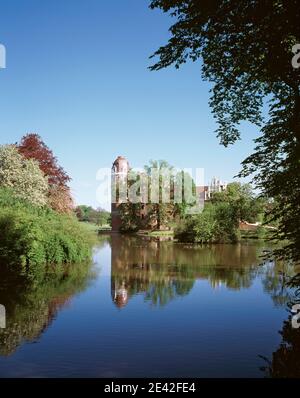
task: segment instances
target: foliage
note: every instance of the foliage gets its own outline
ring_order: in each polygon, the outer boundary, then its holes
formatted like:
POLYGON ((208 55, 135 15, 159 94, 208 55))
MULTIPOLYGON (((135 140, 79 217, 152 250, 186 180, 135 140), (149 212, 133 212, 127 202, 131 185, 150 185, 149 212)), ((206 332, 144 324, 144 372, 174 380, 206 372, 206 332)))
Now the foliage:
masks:
MULTIPOLYGON (((177 227, 175 236, 180 240, 201 243, 237 242, 240 238, 239 227, 239 221, 246 221, 255 222, 265 210, 266 204, 263 198, 255 196, 250 185, 238 183, 230 183, 225 191, 213 193, 211 202, 205 205, 203 212, 195 216, 187 217, 185 222, 179 222, 177 227)), ((263 232, 260 230, 260 236, 263 236, 263 232)))
POLYGON ((121 229, 120 227, 121 232, 136 232, 144 227, 142 222, 143 220, 141 216, 142 206, 142 204, 138 203, 132 203, 126 202, 128 203, 121 203, 119 206, 119 211, 121 219, 121 229))
POLYGON ((76 207, 75 212, 76 215, 79 221, 88 222, 93 223, 99 226, 108 225, 112 224, 111 223, 111 217, 110 213, 105 210, 101 209, 102 208, 95 209, 90 206, 82 205, 76 207))
POLYGON ((60 165, 58 165, 58 162, 52 151, 48 148, 39 135, 35 134, 27 134, 22 138, 20 143, 18 146, 18 151, 27 159, 35 159, 39 164, 40 168, 48 178, 48 181, 51 186, 61 185, 59 186, 66 186, 70 179, 70 178, 60 165))
POLYGON ((265 197, 277 199, 273 211, 273 220, 278 223, 277 239, 286 239, 290 242, 280 254, 300 262, 300 164, 299 160, 300 144, 300 72, 292 67, 292 46, 300 41, 300 10, 298 0, 267 0, 263 2, 258 0, 219 0, 215 1, 207 0, 200 1, 188 0, 152 0, 150 6, 170 13, 176 20, 170 30, 171 36, 166 46, 160 48, 154 55, 159 57, 158 62, 150 69, 157 70, 173 64, 178 67, 189 59, 193 61, 202 58, 202 69, 203 77, 213 83, 212 96, 210 104, 218 124, 217 135, 225 146, 233 143, 240 139, 239 125, 241 121, 247 121, 262 127, 260 136, 256 141, 255 152, 244 161, 241 176, 253 175, 257 187, 261 189, 265 197), (261 112, 265 99, 269 100, 269 120, 264 121, 261 112))
POLYGON ((18 152, 15 146, 9 145, 0 146, 0 187, 13 189, 15 195, 30 202, 35 205, 42 206, 47 203, 47 193, 48 185, 47 180, 39 168, 37 163, 30 159, 28 160, 22 157, 18 152))
POLYGON ((48 179, 49 186, 48 195, 48 204, 52 209, 62 213, 70 213, 74 206, 68 183, 71 179, 67 174, 62 167, 58 165, 58 162, 52 151, 48 148, 39 135, 35 134, 27 134, 22 139, 17 148, 20 154, 21 154, 27 159, 33 159, 37 161, 41 170, 48 179))
POLYGON ((167 161, 163 160, 155 161, 151 160, 148 165, 144 166, 146 174, 150 177, 151 170, 155 169, 159 174, 159 179, 157 187, 153 185, 153 181, 149 180, 149 184, 148 189, 149 198, 151 198, 152 193, 155 189, 157 192, 158 198, 158 203, 149 203, 147 207, 147 212, 148 222, 150 226, 155 225, 158 230, 162 227, 167 227, 169 223, 173 218, 174 210, 174 204, 172 201, 172 180, 174 172, 172 167, 167 161), (168 195, 169 201, 164 201, 164 194, 168 195))
POLYGON ((252 222, 257 222, 259 217, 265 212, 266 204, 266 200, 262 197, 256 197, 254 194, 250 184, 242 184, 237 182, 229 183, 226 190, 221 192, 217 192, 213 194, 212 203, 219 203, 224 202, 229 204, 232 208, 235 214, 235 216, 238 220, 252 222))
POLYGON ((207 204, 202 213, 188 217, 178 225, 175 231, 175 238, 182 242, 209 243, 237 242, 239 238, 238 221, 234 209, 227 203, 218 203, 214 204, 207 204))
MULTIPOLYGON (((124 231, 136 231, 140 229, 154 229, 158 230, 163 229, 170 228, 174 222, 174 219, 184 217, 188 211, 195 203, 196 186, 191 176, 183 171, 178 172, 164 160, 152 161, 144 167, 146 176, 148 177, 147 196, 145 203, 131 203, 130 201, 121 204, 119 208, 122 221, 122 225, 121 229, 124 231), (182 187, 181 198, 181 203, 179 203, 179 198, 175 198, 178 193, 175 189, 175 183, 182 187), (156 179, 150 178, 153 170, 160 176, 156 179), (191 192, 185 193, 185 188, 191 186, 191 192), (193 195, 194 201, 189 197, 193 195), (185 198, 189 195, 188 200, 185 198), (156 200, 152 199, 156 196, 156 200)), ((128 183, 129 189, 140 180, 140 174, 131 171, 128 183)), ((136 194, 141 195, 140 189, 136 194)))
POLYGON ((91 270, 90 264, 83 263, 79 264, 66 266, 60 274, 56 272, 52 276, 47 276, 38 283, 33 283, 13 274, 4 271, 1 266, 1 276, 3 282, 0 291, 0 302, 5 302, 7 313, 7 324, 5 329, 0 330, 0 355, 4 356, 8 356, 14 353, 17 348, 25 342, 31 342, 36 341, 45 330, 49 327, 59 311, 65 306, 69 304, 72 297, 85 289, 94 276, 91 270))
POLYGON ((46 273, 52 265, 56 265, 56 270, 65 264, 82 262, 90 258, 91 252, 91 247, 89 235, 84 227, 79 224, 74 217, 67 215, 61 215, 47 208, 42 209, 32 205, 26 201, 20 200, 13 195, 11 191, 0 189, 0 232, 0 259, 14 269, 19 274, 23 274, 30 278, 38 279, 46 273))
POLYGON ((48 201, 47 202, 48 206, 54 210, 60 213, 68 213, 72 210, 74 205, 70 190, 68 187, 60 186, 50 186, 49 189, 48 201))

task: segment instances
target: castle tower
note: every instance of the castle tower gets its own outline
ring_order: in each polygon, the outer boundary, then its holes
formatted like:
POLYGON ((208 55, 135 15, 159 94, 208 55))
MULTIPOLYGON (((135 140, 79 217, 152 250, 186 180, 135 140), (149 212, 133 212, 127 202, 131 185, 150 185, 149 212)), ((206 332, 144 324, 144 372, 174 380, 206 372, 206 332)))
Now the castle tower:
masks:
POLYGON ((126 190, 127 182, 127 177, 129 170, 129 164, 126 158, 121 156, 117 156, 119 157, 114 161, 112 168, 112 201, 111 205, 112 227, 112 232, 119 232, 121 225, 121 220, 119 212, 119 208, 120 204, 124 201, 124 195, 127 200, 127 188, 126 190))

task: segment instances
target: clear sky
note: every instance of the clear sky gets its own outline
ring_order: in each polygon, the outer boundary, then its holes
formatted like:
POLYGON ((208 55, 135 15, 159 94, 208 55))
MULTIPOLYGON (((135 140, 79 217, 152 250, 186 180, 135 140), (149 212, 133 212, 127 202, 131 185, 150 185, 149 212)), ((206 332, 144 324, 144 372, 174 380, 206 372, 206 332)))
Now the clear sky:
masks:
POLYGON ((96 194, 96 173, 99 168, 109 167, 118 155, 126 156, 133 167, 141 167, 151 159, 164 159, 176 167, 204 167, 206 183, 214 176, 230 182, 240 169, 240 163, 253 149, 252 141, 258 133, 256 128, 243 124, 243 140, 228 149, 221 147, 214 133, 215 125, 208 103, 210 85, 201 79, 200 63, 189 64, 178 70, 171 68, 158 72, 151 72, 147 69, 151 62, 148 58, 158 47, 166 42, 171 21, 168 16, 148 8, 149 0, 1 0, 0 25, 0 42, 7 47, 7 68, 0 70, 0 144, 16 142, 27 132, 39 133, 72 178, 72 190, 78 204, 90 204, 97 207, 96 194))

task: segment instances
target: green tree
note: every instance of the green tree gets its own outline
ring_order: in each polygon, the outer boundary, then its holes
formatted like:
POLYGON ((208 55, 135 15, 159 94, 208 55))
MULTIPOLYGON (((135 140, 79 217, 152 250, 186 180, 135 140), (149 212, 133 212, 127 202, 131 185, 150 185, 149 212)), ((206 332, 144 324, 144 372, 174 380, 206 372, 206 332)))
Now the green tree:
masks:
POLYGON ((14 145, 5 145, 0 147, 0 187, 13 189, 15 195, 37 206, 43 206, 47 204, 47 199, 48 185, 47 180, 38 165, 38 163, 31 159, 25 159, 18 151, 14 145))
POLYGON ((150 8, 159 8, 171 14, 175 21, 170 29, 171 37, 166 45, 160 48, 155 54, 159 59, 150 69, 157 70, 174 64, 176 68, 189 60, 195 61, 201 58, 203 78, 213 83, 212 96, 210 104, 218 125, 217 134, 222 144, 226 146, 240 139, 239 122, 246 120, 261 127, 261 135, 256 141, 255 152, 244 161, 241 176, 253 175, 257 187, 261 189, 266 197, 276 199, 276 204, 273 208, 273 219, 279 223, 277 238, 286 239, 290 242, 279 254, 300 261, 300 132, 300 72, 292 67, 292 46, 300 41, 300 10, 298 0, 238 0, 197 1, 193 0, 151 0, 150 8), (267 120, 263 119, 261 110, 265 99, 269 100, 269 112, 267 120))
POLYGON ((148 176, 152 175, 151 174, 151 170, 155 170, 159 173, 159 177, 158 186, 154 186, 153 184, 149 184, 149 188, 148 192, 151 199, 151 193, 155 190, 157 191, 158 199, 158 203, 150 203, 148 206, 148 215, 150 223, 156 223, 157 229, 168 226, 174 215, 174 204, 172 200, 172 178, 174 173, 174 169, 167 161, 163 160, 159 160, 157 161, 151 160, 148 165, 145 166, 145 170, 148 176), (164 198, 165 193, 169 198, 169 202, 165 202, 164 198), (167 176, 164 179, 164 173, 167 176))
POLYGON ((222 203, 220 202, 228 203, 232 208, 235 214, 236 219, 240 221, 257 222, 260 215, 265 211, 266 205, 264 198, 260 197, 256 197, 253 192, 252 188, 250 184, 242 184, 238 182, 228 184, 226 191, 218 192, 214 193, 212 199, 212 203, 222 203))
POLYGON ((209 243, 219 243, 230 242, 234 243, 239 240, 238 219, 237 219, 235 210, 229 203, 223 202, 219 202, 215 204, 210 203, 206 205, 202 213, 188 217, 178 225, 175 231, 175 238, 183 242, 192 242, 204 244, 209 243))
POLYGON ((119 208, 121 220, 122 221, 121 230, 123 232, 135 232, 142 228, 143 227, 142 223, 141 214, 141 206, 143 206, 139 203, 135 203, 125 202, 127 203, 122 203, 119 208))
POLYGON ((79 221, 93 223, 99 226, 110 224, 110 213, 101 208, 95 209, 93 207, 85 205, 76 206, 75 213, 79 221))
POLYGON ((111 214, 108 212, 100 208, 98 208, 97 211, 97 222, 96 222, 98 226, 109 225, 111 225, 111 214))
POLYGON ((196 200, 196 196, 197 194, 196 189, 196 185, 191 175, 183 171, 179 171, 181 172, 176 173, 174 177, 174 182, 178 184, 178 186, 182 186, 182 193, 181 191, 182 203, 175 203, 175 215, 179 220, 185 218, 193 206, 197 205, 196 200), (188 192, 186 191, 186 187, 188 187, 188 192))

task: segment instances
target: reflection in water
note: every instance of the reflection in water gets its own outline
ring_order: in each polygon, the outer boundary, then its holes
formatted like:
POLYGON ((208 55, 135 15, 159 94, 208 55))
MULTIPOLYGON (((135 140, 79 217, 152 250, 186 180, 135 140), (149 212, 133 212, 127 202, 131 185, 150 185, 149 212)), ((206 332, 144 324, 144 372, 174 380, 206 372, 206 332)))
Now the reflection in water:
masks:
MULTIPOLYGON (((277 350, 273 352, 271 360, 263 356, 261 356, 267 364, 261 368, 267 377, 278 378, 300 378, 300 328, 293 328, 292 323, 292 315, 290 315, 287 320, 283 322, 282 330, 278 331, 281 336, 281 341, 277 350)), ((282 296, 287 300, 285 301, 291 309, 294 304, 300 304, 300 276, 299 269, 296 269, 297 274, 291 278, 281 274, 279 275, 285 279, 285 288, 289 287, 288 291, 282 296)), ((283 300, 279 297, 282 291, 274 281, 275 277, 270 279, 271 289, 275 298, 275 303, 281 304, 283 300)))
POLYGON ((18 346, 26 341, 33 341, 39 338, 42 333, 46 330, 61 309, 68 305, 73 295, 87 288, 88 284, 92 276, 89 265, 83 264, 74 266, 69 266, 64 275, 56 278, 52 277, 43 281, 37 285, 33 285, 21 278, 17 278, 9 273, 7 273, 4 278, 2 266, 2 282, 0 286, 0 302, 5 303, 7 323, 5 329, 0 329, 0 355, 8 356, 12 354, 18 346))
POLYGON ((265 361, 267 365, 261 368, 265 373, 266 377, 279 378, 300 378, 300 330, 292 327, 292 320, 290 315, 289 320, 284 321, 282 329, 279 333, 281 335, 282 339, 278 348, 275 352, 273 352, 272 358, 270 361, 268 358, 262 357, 265 361))
POLYGON ((266 248, 266 243, 255 242, 238 245, 215 245, 204 247, 181 244, 138 237, 112 235, 102 241, 103 247, 96 247, 95 259, 99 265, 111 269, 110 276, 102 272, 92 276, 89 265, 76 265, 55 279, 49 278, 35 287, 11 275, 5 276, 1 267, 0 303, 5 304, 7 312, 7 329, 0 329, 0 375, 24 375, 24 360, 36 366, 30 374, 48 376, 72 376, 100 377, 107 374, 128 377, 144 376, 179 377, 195 377, 270 376, 300 376, 299 365, 300 329, 292 329, 290 320, 283 323, 280 346, 275 334, 286 317, 285 310, 293 298, 295 286, 288 287, 286 283, 295 272, 293 265, 268 260, 262 261, 261 255, 266 248), (65 307, 77 293, 85 291, 58 322, 53 322, 61 309, 65 307), (266 366, 260 372, 261 362, 260 354, 265 355, 266 366), (39 345, 24 344, 39 340, 39 345), (25 350, 16 350, 23 345, 25 350), (115 311, 115 306, 123 311, 115 311), (48 326, 52 323, 51 333, 48 326))
POLYGON ((237 290, 250 287, 254 279, 260 272, 263 276, 264 290, 271 295, 275 304, 282 305, 288 302, 289 293, 285 283, 286 276, 293 273, 293 267, 279 262, 261 260, 260 268, 257 266, 258 258, 262 255, 263 247, 256 244, 230 245, 218 245, 207 247, 192 246, 139 238, 116 235, 111 236, 111 289, 113 302, 120 308, 126 306, 130 297, 143 292, 145 299, 155 305, 164 305, 179 296, 187 295, 193 287, 196 279, 208 280, 213 289, 223 286, 229 289, 237 290))

